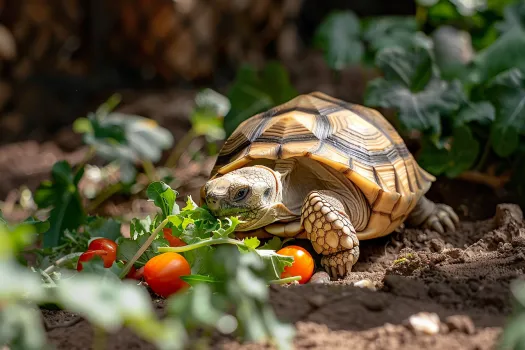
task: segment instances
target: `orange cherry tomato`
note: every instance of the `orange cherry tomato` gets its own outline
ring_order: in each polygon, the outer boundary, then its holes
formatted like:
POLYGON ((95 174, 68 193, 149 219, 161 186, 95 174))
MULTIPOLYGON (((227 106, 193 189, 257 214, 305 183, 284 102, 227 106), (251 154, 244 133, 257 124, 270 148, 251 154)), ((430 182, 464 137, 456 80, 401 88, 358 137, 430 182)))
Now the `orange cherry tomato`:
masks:
POLYGON ((167 252, 156 256, 149 260, 144 267, 144 279, 151 289, 157 294, 163 297, 167 297, 181 290, 190 287, 187 283, 180 279, 180 276, 191 275, 191 270, 190 265, 182 255, 172 252, 167 252))
POLYGON ((292 245, 283 248, 278 251, 277 250, 277 254, 294 257, 294 263, 290 266, 286 266, 282 274, 281 273, 281 278, 284 278, 296 276, 302 276, 298 283, 303 284, 309 281, 314 271, 315 264, 314 260, 309 252, 305 249, 299 246, 292 245))
POLYGON ((178 247, 187 245, 184 241, 177 237, 172 235, 172 229, 170 228, 163 228, 163 230, 164 238, 168 241, 170 246, 173 247, 178 247))
POLYGON ((112 260, 107 251, 103 250, 89 250, 80 255, 79 259, 77 263, 77 271, 80 271, 79 272, 83 270, 82 262, 86 262, 90 260, 95 256, 97 255, 101 257, 102 258, 104 263, 104 267, 107 268, 111 267, 114 261, 115 260, 112 260))
POLYGON ((109 239, 103 238, 99 238, 90 242, 89 246, 88 247, 88 251, 91 250, 102 250, 106 251, 108 254, 107 260, 112 259, 110 260, 114 261, 116 260, 117 250, 117 244, 113 241, 109 239))

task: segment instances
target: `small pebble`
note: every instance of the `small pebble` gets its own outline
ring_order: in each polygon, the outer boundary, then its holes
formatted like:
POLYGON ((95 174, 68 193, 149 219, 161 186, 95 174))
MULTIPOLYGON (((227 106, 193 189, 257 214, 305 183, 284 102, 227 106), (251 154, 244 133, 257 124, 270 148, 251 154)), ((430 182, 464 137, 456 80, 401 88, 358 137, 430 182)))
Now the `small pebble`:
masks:
POLYGON ((413 315, 409 317, 408 322, 413 329, 417 332, 419 332, 430 335, 434 335, 439 333, 440 327, 440 320, 438 315, 434 313, 420 312, 420 313, 413 315))
POLYGON ((331 280, 329 274, 323 271, 318 271, 320 272, 317 272, 313 275, 308 283, 319 284, 325 284, 330 283, 331 280))
POLYGON ((376 290, 376 288, 372 281, 368 279, 364 279, 357 282, 353 283, 353 286, 361 288, 367 288, 374 291, 376 290))

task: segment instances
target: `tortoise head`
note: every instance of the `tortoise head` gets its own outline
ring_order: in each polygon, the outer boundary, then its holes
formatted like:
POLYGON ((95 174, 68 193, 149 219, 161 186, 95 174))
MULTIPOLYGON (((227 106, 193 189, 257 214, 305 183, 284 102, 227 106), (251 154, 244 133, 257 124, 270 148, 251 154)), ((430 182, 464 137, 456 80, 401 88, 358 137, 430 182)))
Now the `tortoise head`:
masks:
POLYGON ((208 181, 204 188, 204 197, 207 205, 214 215, 220 217, 238 216, 242 222, 237 227, 237 231, 246 231, 259 228, 281 219, 289 213, 282 203, 282 192, 281 175, 267 167, 257 165, 237 169, 222 176, 208 181))

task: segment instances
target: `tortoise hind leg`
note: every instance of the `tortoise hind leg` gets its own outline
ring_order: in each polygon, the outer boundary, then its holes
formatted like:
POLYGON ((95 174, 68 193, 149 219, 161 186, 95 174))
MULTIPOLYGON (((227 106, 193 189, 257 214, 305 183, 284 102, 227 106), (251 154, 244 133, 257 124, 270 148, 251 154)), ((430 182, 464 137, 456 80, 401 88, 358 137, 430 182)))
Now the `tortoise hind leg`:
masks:
POLYGON ((423 196, 420 199, 412 211, 407 219, 407 223, 413 226, 417 226, 432 229, 442 234, 446 231, 454 231, 459 223, 459 218, 452 208, 450 206, 440 203, 435 203, 423 196))
POLYGON ((317 253, 324 255, 320 262, 332 278, 344 277, 350 273, 353 265, 357 262, 359 255, 359 242, 349 217, 345 212, 344 207, 334 191, 311 191, 306 198, 302 207, 302 211, 301 220, 307 234, 307 238, 311 241, 314 249, 317 253))

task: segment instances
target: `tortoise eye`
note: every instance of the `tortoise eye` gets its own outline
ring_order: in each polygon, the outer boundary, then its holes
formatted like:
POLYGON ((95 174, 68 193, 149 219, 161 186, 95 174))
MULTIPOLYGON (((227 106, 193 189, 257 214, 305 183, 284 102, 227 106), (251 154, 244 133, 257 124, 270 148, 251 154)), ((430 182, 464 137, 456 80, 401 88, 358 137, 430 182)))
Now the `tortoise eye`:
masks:
POLYGON ((234 201, 238 201, 242 200, 247 196, 249 192, 249 188, 242 188, 235 194, 234 201))

